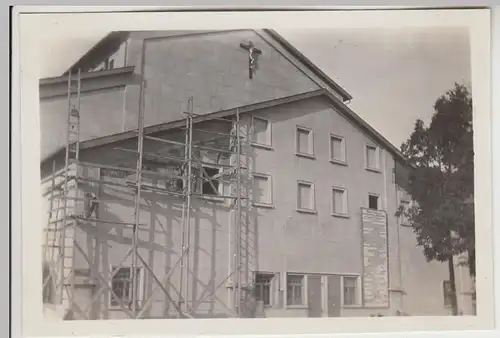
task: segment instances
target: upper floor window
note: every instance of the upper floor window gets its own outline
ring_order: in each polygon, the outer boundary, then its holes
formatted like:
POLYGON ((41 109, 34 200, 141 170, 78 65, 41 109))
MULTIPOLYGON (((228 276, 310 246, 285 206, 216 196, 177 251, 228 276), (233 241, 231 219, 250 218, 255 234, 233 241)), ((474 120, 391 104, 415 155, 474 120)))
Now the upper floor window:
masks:
POLYGON ((263 146, 269 148, 272 146, 272 139, 271 122, 267 119, 260 117, 255 117, 255 115, 252 119, 252 126, 251 139, 254 145, 263 146))
POLYGON ((297 210, 305 212, 315 212, 315 199, 314 184, 310 182, 300 181, 298 183, 297 206, 297 210))
POLYGON ((334 135, 330 135, 330 161, 335 163, 342 164, 346 164, 347 162, 346 147, 346 143, 345 138, 340 136, 334 135))
POLYGON ((296 133, 296 154, 309 157, 314 157, 314 135, 311 129, 305 127, 297 126, 296 133))
POLYGON ((379 203, 380 197, 377 195, 373 194, 369 194, 368 197, 368 208, 371 209, 375 210, 379 210, 380 206, 380 201, 379 203))
POLYGON ((253 176, 253 187, 252 191, 253 197, 253 201, 256 205, 265 206, 269 206, 273 204, 272 197, 272 180, 270 175, 254 173, 253 176))
POLYGON ((370 170, 380 171, 380 150, 378 146, 372 145, 366 145, 365 154, 366 168, 370 170))
POLYGON ((337 187, 333 187, 332 190, 332 214, 335 216, 347 216, 348 214, 348 207, 347 190, 344 188, 337 187))

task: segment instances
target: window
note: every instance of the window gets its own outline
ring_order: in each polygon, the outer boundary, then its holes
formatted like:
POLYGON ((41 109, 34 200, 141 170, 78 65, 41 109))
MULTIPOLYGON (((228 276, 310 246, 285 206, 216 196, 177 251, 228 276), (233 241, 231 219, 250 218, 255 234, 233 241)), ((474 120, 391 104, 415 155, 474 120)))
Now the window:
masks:
POLYGON ((330 135, 330 160, 335 163, 338 163, 345 164, 347 160, 346 159, 346 146, 345 139, 342 137, 334 135, 330 135))
POLYGON ((304 287, 304 276, 298 275, 287 275, 287 305, 303 305, 304 303, 303 291, 304 287))
POLYGON ((253 174, 253 202, 259 205, 272 205, 272 183, 270 175, 258 174, 253 174))
POLYGON ((369 209, 378 210, 379 208, 379 195, 369 194, 368 199, 368 207, 369 209))
POLYGON ((272 287, 272 283, 274 276, 271 274, 265 274, 257 273, 255 280, 255 290, 254 288, 255 296, 256 301, 262 301, 264 305, 271 305, 272 298, 271 293, 272 287))
POLYGON ((334 187, 332 190, 332 214, 335 215, 341 216, 345 216, 348 214, 347 197, 347 190, 343 188, 334 187))
POLYGON ((200 177, 201 193, 204 195, 211 195, 215 196, 219 195, 220 191, 220 168, 206 167, 204 166, 202 171, 200 173, 200 177))
POLYGON ((299 181, 298 184, 298 194, 297 199, 298 209, 301 211, 314 211, 315 207, 314 184, 309 182, 299 181))
POLYGON ((410 221, 405 213, 408 212, 410 207, 410 203, 407 201, 402 201, 401 203, 403 207, 403 213, 401 213, 400 220, 400 224, 405 226, 409 226, 410 225, 410 221))
POLYGON ((367 145, 366 148, 366 165, 367 169, 378 170, 379 170, 380 167, 379 162, 379 149, 377 146, 367 145))
MULTIPOLYGON (((121 267, 113 277, 111 283, 111 288, 117 298, 112 294, 110 300, 110 305, 113 307, 118 307, 119 303, 118 299, 121 300, 126 306, 131 304, 133 298, 132 295, 132 275, 133 269, 129 267, 121 267)), ((139 284, 140 276, 140 268, 136 268, 136 280, 137 290, 140 290, 139 284)))
POLYGON ((313 139, 314 139, 312 130, 304 127, 297 127, 296 136, 296 151, 297 155, 305 155, 310 157, 314 156, 314 144, 313 139))
POLYGON ((109 65, 109 69, 113 69, 114 67, 114 59, 112 59, 111 61, 110 59, 109 65))
POLYGON ((343 305, 351 306, 354 305, 358 305, 358 277, 349 276, 351 277, 344 276, 343 279, 343 305))
POLYGON ((271 147, 271 124, 268 120, 263 118, 253 117, 252 122, 252 140, 254 144, 268 147, 271 147))
POLYGON ((44 264, 43 267, 42 282, 44 283, 43 290, 43 303, 53 303, 53 281, 50 270, 48 264, 44 264))
POLYGON ((453 303, 453 291, 451 285, 451 281, 447 280, 446 280, 444 281, 443 282, 443 288, 444 306, 447 307, 451 307, 453 303))

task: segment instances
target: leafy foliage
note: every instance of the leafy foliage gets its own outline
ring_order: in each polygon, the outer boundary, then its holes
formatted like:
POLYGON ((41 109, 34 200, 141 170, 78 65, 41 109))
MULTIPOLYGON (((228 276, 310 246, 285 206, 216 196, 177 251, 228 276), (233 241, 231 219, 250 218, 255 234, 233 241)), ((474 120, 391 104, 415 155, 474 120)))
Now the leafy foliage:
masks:
POLYGON ((474 195, 474 163, 472 117, 472 101, 469 89, 463 85, 455 84, 454 88, 438 98, 434 106, 435 112, 428 127, 421 119, 416 121, 414 130, 409 138, 401 147, 401 151, 408 161, 410 172, 407 191, 412 197, 413 203, 406 210, 401 205, 396 216, 404 215, 410 222, 417 236, 418 245, 422 247, 427 260, 447 261, 452 256, 466 252, 473 256, 475 250, 473 193, 474 195))

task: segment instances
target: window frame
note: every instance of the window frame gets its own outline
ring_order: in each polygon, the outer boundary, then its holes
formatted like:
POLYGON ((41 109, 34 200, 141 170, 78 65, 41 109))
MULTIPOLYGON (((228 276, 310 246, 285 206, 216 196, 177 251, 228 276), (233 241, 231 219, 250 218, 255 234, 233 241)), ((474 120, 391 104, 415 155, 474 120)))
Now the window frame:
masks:
POLYGON ((270 278, 269 279, 269 304, 267 304, 262 300, 257 299, 256 295, 254 293, 254 297, 256 301, 263 301, 264 308, 265 307, 272 307, 276 304, 274 292, 275 288, 275 284, 277 279, 277 273, 263 272, 258 271, 260 272, 255 272, 254 279, 254 287, 256 290, 258 283, 257 282, 257 278, 259 275, 270 278))
POLYGON ((356 275, 352 274, 354 275, 342 275, 341 278, 341 303, 342 307, 347 308, 355 308, 362 307, 362 287, 361 280, 362 280, 360 275, 356 275), (350 279, 348 278, 356 279, 355 283, 356 287, 355 292, 355 300, 354 304, 346 304, 345 301, 345 279, 350 279))
MULTIPOLYGON (((399 218, 399 222, 401 226, 406 227, 411 227, 411 225, 407 217, 402 214, 401 214, 399 218)), ((411 206, 411 202, 407 200, 401 200, 400 202, 404 207, 403 206, 405 213, 411 206)))
POLYGON ((252 116, 251 121, 251 131, 250 136, 251 134, 250 144, 253 146, 269 150, 272 150, 273 146, 272 137, 272 121, 269 119, 265 117, 257 116, 252 116), (267 128, 266 132, 269 140, 269 144, 264 144, 259 142, 255 140, 255 120, 259 120, 264 121, 267 123, 267 128))
POLYGON ((342 187, 338 186, 332 186, 331 191, 331 215, 335 217, 349 218, 349 209, 348 196, 348 192, 347 188, 342 187), (343 196, 343 200, 345 212, 341 213, 335 212, 335 203, 334 192, 337 191, 342 192, 343 196))
POLYGON ((305 126, 300 125, 296 125, 295 134, 295 152, 296 156, 303 157, 311 159, 315 159, 316 158, 315 153, 315 147, 314 140, 315 138, 313 129, 305 126), (300 152, 299 141, 299 131, 308 132, 308 137, 309 141, 308 145, 310 153, 304 153, 300 152))
POLYGON ((381 197, 380 195, 375 193, 370 193, 369 191, 368 196, 367 205, 367 209, 371 210, 375 210, 379 211, 382 210, 381 207, 381 197), (370 196, 373 196, 377 198, 377 207, 376 209, 370 208, 370 196))
POLYGON ((213 169, 218 171, 217 175, 221 175, 219 179, 218 178, 219 183, 217 189, 217 195, 203 194, 203 187, 204 183, 209 181, 204 179, 203 171, 199 168, 195 168, 198 172, 196 186, 195 185, 197 197, 204 199, 216 201, 224 201, 224 197, 222 197, 224 194, 224 184, 223 180, 224 176, 224 168, 220 166, 216 165, 212 165, 204 163, 205 164, 198 166, 204 169, 206 168, 213 169))
POLYGON ((316 208, 315 193, 315 183, 309 181, 299 180, 297 181, 296 192, 296 208, 298 212, 305 213, 316 214, 317 212, 316 208), (311 197, 312 201, 311 202, 312 208, 310 209, 303 208, 301 207, 300 194, 300 188, 299 190, 300 185, 305 185, 310 187, 311 191, 311 197))
MULTIPOLYGON (((142 302, 144 298, 144 267, 138 265, 135 269, 137 270, 136 276, 138 280, 137 298, 137 307, 138 309, 142 308, 142 302)), ((122 310, 119 304, 113 304, 113 295, 109 290, 108 293, 109 297, 108 302, 109 310, 122 310)), ((133 266, 111 266, 109 271, 111 275, 115 269, 129 269, 130 273, 130 279, 132 279, 132 272, 133 266)), ((113 287, 113 283, 114 279, 119 272, 118 270, 114 276, 111 276, 109 283, 109 287, 114 293, 113 287)), ((128 309, 129 303, 121 299, 122 302, 128 309)))
POLYGON ((283 301, 285 308, 306 308, 308 303, 307 294, 307 274, 295 273, 287 273, 286 276, 285 290, 284 301, 283 301), (290 277, 297 277, 301 278, 301 282, 300 286, 301 290, 301 303, 299 304, 289 304, 289 292, 288 290, 290 277))
POLYGON ((346 138, 342 136, 331 133, 330 132, 329 139, 329 161, 332 163, 347 166, 348 162, 347 157, 347 151, 346 138), (336 159, 332 156, 333 154, 333 149, 332 144, 333 139, 337 139, 341 142, 341 146, 343 149, 343 156, 344 158, 342 160, 336 159))
POLYGON ((373 143, 365 143, 364 150, 365 169, 373 172, 380 173, 381 171, 381 151, 379 146, 373 143), (375 159, 376 165, 375 167, 371 167, 369 166, 368 155, 368 149, 370 148, 375 149, 375 159))
POLYGON ((252 173, 252 205, 258 207, 264 207, 271 208, 274 206, 273 193, 273 180, 271 175, 270 174, 258 173, 254 173, 256 172, 252 173), (255 180, 256 176, 258 178, 263 178, 267 179, 267 183, 268 183, 267 187, 268 191, 267 192, 269 200, 268 202, 255 201, 254 199, 255 197, 254 193, 255 185, 255 180))

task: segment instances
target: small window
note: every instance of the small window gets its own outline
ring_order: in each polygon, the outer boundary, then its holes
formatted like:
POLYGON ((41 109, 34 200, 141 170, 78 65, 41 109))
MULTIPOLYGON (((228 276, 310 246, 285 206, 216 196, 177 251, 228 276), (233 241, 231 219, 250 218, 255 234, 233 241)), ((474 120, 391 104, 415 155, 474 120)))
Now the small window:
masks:
POLYGON ((114 59, 113 59, 109 61, 109 69, 114 69, 114 59))
POLYGON ((344 138, 339 136, 331 135, 330 138, 330 159, 332 162, 345 164, 347 160, 345 159, 347 158, 346 153, 346 145, 345 140, 344 138))
POLYGON ((379 196, 377 195, 369 194, 368 199, 368 207, 369 209, 378 210, 379 208, 379 196))
POLYGON ((256 145, 260 145, 268 147, 271 147, 271 122, 266 119, 257 117, 253 117, 252 122, 252 140, 256 145))
POLYGON ((403 213, 401 213, 400 220, 400 224, 404 226, 410 226, 410 221, 407 216, 406 213, 409 211, 410 207, 410 203, 407 201, 402 201, 401 203, 403 207, 403 213))
POLYGON ((221 178, 220 172, 221 174, 220 168, 207 167, 203 167, 203 169, 200 174, 201 190, 202 195, 211 195, 215 196, 219 195, 220 189, 220 182, 221 178))
POLYGON ((379 170, 380 167, 379 162, 379 149, 377 146, 367 145, 366 148, 366 163, 367 169, 378 170, 379 170))
POLYGON ((54 299, 53 279, 48 264, 44 264, 43 267, 43 273, 42 278, 43 276, 42 282, 44 283, 43 290, 43 303, 53 303, 54 299))
POLYGON ((299 155, 314 156, 314 139, 312 130, 304 127, 297 127, 296 136, 296 153, 299 155))
POLYGON ((348 214, 347 197, 347 190, 343 188, 339 188, 335 187, 332 190, 332 211, 333 215, 345 216, 348 214))
MULTIPOLYGON (((110 301, 110 305, 113 307, 119 307, 119 299, 125 305, 130 305, 133 299, 133 294, 132 290, 133 286, 132 280, 133 276, 132 275, 133 269, 130 267, 121 267, 113 277, 111 283, 111 288, 114 294, 115 295, 111 294, 110 301)), ((139 274, 140 272, 140 268, 136 268, 136 280, 137 290, 140 290, 139 283, 140 278, 139 274)))
POLYGON ((350 276, 351 277, 344 276, 343 279, 343 305, 351 306, 353 305, 357 305, 359 304, 358 295, 358 277, 354 277, 350 276))
POLYGON ((274 275, 270 274, 265 274, 257 273, 255 280, 255 289, 254 287, 255 299, 258 301, 262 301, 265 306, 271 305, 272 299, 271 292, 274 275))
POLYGON ((253 199, 254 203, 258 204, 271 205, 272 203, 272 183, 270 175, 258 174, 253 174, 253 199))
POLYGON ((447 307, 451 307, 453 302, 453 291, 451 285, 451 281, 447 280, 446 280, 444 281, 443 282, 443 288, 444 306, 447 307))
POLYGON ((287 275, 287 305, 304 305, 304 297, 303 293, 305 276, 301 275, 287 275))
POLYGON ((298 203, 298 209, 302 211, 314 211, 315 207, 314 184, 309 182, 300 181, 298 184, 298 197, 297 195, 298 203))

